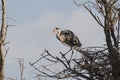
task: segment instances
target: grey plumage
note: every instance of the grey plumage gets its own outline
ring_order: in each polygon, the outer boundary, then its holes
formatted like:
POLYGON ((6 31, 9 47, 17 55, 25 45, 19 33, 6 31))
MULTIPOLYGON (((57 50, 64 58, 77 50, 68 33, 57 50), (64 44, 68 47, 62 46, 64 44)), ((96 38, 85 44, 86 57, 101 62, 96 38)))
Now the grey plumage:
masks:
POLYGON ((56 36, 58 40, 62 42, 62 43, 71 47, 74 47, 72 46, 77 47, 81 47, 81 43, 76 35, 70 30, 61 30, 58 28, 56 28, 52 31, 55 32, 56 32, 56 36))

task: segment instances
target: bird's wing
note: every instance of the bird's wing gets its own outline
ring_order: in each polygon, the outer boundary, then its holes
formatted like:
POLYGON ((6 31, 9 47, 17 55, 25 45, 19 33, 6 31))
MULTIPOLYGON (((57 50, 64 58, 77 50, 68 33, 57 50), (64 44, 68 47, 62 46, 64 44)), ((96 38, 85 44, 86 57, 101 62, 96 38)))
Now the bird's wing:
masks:
POLYGON ((64 35, 66 40, 71 41, 73 41, 74 33, 72 31, 68 30, 62 30, 60 34, 60 35, 64 35))
POLYGON ((80 42, 78 38, 72 31, 68 30, 63 30, 60 32, 62 33, 60 34, 65 36, 65 43, 71 46, 81 46, 79 45, 80 43, 80 42))

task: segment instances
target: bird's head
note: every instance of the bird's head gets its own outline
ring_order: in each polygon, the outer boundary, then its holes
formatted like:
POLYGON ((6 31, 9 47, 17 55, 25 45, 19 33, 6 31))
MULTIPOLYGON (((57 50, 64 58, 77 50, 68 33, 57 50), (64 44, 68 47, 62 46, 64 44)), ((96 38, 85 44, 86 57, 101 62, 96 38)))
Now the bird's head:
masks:
POLYGON ((59 34, 60 33, 60 29, 58 28, 54 28, 52 32, 54 34, 59 34))

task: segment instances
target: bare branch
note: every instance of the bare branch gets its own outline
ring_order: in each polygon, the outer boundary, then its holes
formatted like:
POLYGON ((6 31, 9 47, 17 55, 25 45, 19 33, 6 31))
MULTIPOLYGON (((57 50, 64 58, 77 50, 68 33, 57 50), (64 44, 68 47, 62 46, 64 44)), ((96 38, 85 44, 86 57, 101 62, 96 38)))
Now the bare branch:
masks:
POLYGON ((19 63, 20 76, 20 80, 24 80, 23 76, 24 70, 24 59, 19 59, 18 63, 19 63))
POLYGON ((5 51, 6 51, 4 56, 5 58, 8 53, 9 49, 9 48, 5 49, 5 51))
POLYGON ((83 5, 89 12, 98 23, 100 26, 104 28, 104 27, 99 18, 94 15, 90 9, 90 8, 87 7, 87 6, 83 4, 83 5))

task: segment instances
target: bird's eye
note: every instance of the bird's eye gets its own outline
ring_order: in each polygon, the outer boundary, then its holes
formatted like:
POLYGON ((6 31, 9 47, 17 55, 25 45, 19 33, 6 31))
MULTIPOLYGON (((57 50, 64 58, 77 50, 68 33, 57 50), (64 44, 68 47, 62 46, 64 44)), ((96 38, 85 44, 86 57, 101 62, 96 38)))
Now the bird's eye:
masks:
POLYGON ((58 29, 60 28, 56 28, 54 29, 58 29))

